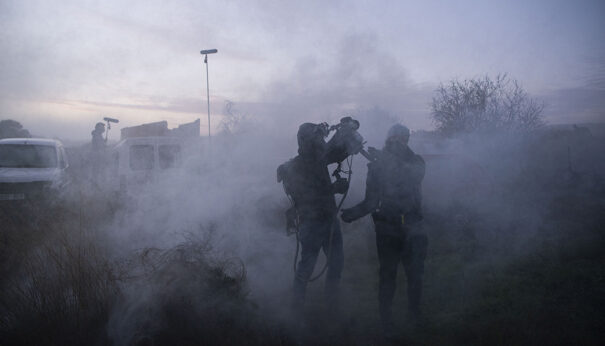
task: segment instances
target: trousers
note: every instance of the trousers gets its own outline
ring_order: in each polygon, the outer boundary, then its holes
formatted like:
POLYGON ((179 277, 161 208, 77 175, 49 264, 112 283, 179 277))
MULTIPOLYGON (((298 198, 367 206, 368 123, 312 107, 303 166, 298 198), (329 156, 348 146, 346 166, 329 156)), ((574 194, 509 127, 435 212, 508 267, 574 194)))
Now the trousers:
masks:
POLYGON ((344 262, 343 243, 339 221, 334 218, 326 219, 307 220, 302 221, 299 227, 299 239, 302 247, 300 260, 298 263, 295 275, 293 289, 293 305, 300 306, 304 303, 306 292, 306 287, 315 267, 321 249, 327 257, 328 265, 325 282, 325 288, 326 298, 329 302, 336 303, 339 293, 339 285, 344 262), (332 239, 330 242, 330 234, 333 229, 332 239))
POLYGON ((380 268, 379 269, 379 310, 382 322, 387 323, 392 322, 392 304, 396 287, 396 281, 398 265, 401 261, 403 265, 407 280, 408 308, 409 313, 415 316, 420 315, 420 306, 422 291, 422 282, 424 271, 424 263, 426 256, 428 244, 428 239, 424 233, 414 232, 406 232, 399 236, 381 233, 380 225, 376 223, 376 242, 380 268))

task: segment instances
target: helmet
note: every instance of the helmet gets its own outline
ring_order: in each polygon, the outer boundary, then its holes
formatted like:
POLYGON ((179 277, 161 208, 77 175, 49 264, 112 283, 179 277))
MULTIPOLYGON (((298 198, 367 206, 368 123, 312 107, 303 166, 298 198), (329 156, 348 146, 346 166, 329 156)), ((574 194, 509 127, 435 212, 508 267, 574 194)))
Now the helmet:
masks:
POLYGON ((101 122, 98 122, 95 126, 95 130, 104 130, 105 128, 105 124, 101 122))

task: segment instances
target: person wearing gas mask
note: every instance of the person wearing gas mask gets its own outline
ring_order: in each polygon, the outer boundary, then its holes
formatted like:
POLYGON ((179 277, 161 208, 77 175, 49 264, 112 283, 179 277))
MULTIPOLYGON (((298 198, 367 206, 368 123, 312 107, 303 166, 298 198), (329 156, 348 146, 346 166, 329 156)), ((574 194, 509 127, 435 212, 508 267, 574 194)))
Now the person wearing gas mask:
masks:
POLYGON ((95 126, 94 130, 91 133, 92 139, 91 143, 91 147, 93 152, 98 153, 102 152, 105 148, 106 142, 103 137, 103 133, 105 132, 105 124, 101 122, 98 122, 95 126))
POLYGON ((416 320, 419 316, 423 273, 428 241, 422 229, 421 185, 425 172, 425 164, 423 159, 408 147, 410 132, 408 128, 399 124, 390 127, 383 150, 373 152, 374 159, 368 165, 365 199, 354 207, 342 210, 341 219, 349 223, 371 213, 375 226, 377 250, 379 259, 379 309, 381 320, 387 334, 395 335, 391 308, 395 291, 398 263, 402 262, 407 277, 408 311, 411 317, 416 320))
POLYGON ((344 262, 342 238, 334 195, 346 193, 349 183, 345 178, 338 178, 333 183, 328 170, 328 164, 344 161, 349 155, 356 154, 362 147, 361 140, 345 142, 344 133, 354 133, 361 138, 355 131, 339 131, 326 143, 325 139, 330 131, 327 124, 305 123, 300 126, 297 134, 298 148, 298 156, 279 166, 277 172, 278 182, 283 181, 286 193, 292 198, 298 226, 298 235, 302 249, 300 260, 297 265, 294 279, 292 307, 296 312, 301 312, 305 301, 306 286, 313 272, 321 249, 327 256, 327 271, 325 281, 326 301, 336 310, 338 302, 338 289, 344 262))

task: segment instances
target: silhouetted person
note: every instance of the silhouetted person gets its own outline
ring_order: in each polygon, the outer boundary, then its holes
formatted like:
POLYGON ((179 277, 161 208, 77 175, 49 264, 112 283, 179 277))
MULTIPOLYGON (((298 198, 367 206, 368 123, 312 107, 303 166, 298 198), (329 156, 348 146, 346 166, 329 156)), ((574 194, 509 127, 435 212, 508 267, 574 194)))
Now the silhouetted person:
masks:
POLYGON ((408 147, 409 129, 402 125, 396 124, 389 130, 383 151, 375 151, 376 160, 368 164, 365 199, 354 207, 343 210, 341 217, 347 223, 371 213, 375 226, 377 247, 380 266, 379 273, 379 312, 386 333, 391 335, 395 333, 392 317, 392 303, 396 286, 397 266, 402 261, 407 278, 408 290, 408 310, 412 318, 419 318, 424 262, 428 241, 422 229, 421 185, 425 172, 425 162, 408 147))
POLYGON ((96 153, 104 151, 106 143, 104 137, 103 139, 103 134, 105 131, 105 124, 101 122, 100 122, 95 125, 95 129, 91 132, 92 138, 92 151, 96 153))
POLYGON ((298 312, 302 312, 305 298, 306 287, 314 269, 320 250, 328 256, 328 267, 325 282, 325 292, 328 303, 333 304, 333 308, 337 308, 339 285, 344 258, 343 253, 343 244, 339 221, 336 216, 337 209, 334 197, 335 193, 344 193, 348 188, 348 182, 344 179, 332 182, 327 166, 331 163, 340 162, 348 156, 345 145, 334 140, 334 136, 327 144, 324 139, 328 134, 327 126, 309 123, 304 123, 299 128, 297 135, 299 155, 279 167, 277 172, 279 181, 283 180, 286 192, 293 200, 299 222, 298 230, 300 242, 302 246, 301 255, 294 278, 292 307, 298 312))
POLYGON ((92 177, 93 181, 98 182, 100 175, 104 165, 105 152, 106 142, 102 135, 105 131, 105 125, 100 122, 95 125, 95 129, 91 133, 92 137, 91 148, 91 165, 92 177))

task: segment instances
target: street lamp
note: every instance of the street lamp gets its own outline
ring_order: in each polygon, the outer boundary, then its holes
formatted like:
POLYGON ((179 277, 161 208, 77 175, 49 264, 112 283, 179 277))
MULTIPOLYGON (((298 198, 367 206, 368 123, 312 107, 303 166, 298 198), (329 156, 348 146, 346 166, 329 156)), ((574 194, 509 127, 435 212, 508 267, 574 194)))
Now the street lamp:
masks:
POLYGON ((217 53, 217 49, 210 49, 208 50, 203 50, 199 52, 203 55, 204 55, 204 63, 206 64, 207 80, 207 97, 208 117, 208 132, 209 140, 211 135, 210 122, 210 112, 209 91, 209 87, 208 66, 208 54, 212 54, 217 53))

